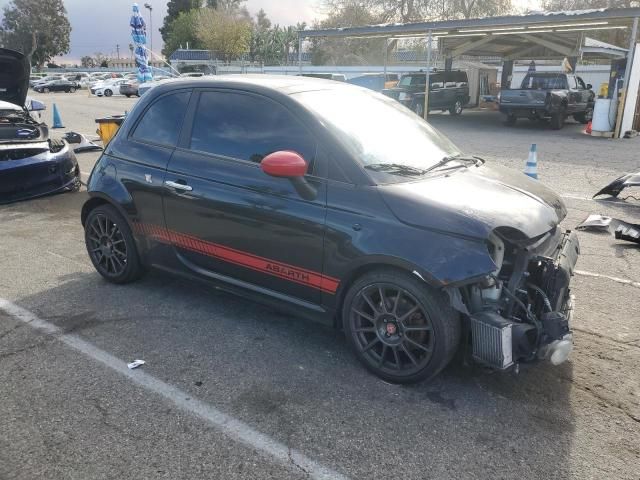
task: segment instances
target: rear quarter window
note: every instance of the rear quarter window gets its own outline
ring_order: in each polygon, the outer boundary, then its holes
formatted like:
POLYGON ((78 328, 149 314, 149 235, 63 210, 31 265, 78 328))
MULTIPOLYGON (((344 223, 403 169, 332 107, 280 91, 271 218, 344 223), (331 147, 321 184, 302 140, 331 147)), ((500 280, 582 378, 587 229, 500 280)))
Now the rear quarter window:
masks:
POLYGON ((162 96, 151 105, 143 114, 132 135, 133 139, 149 143, 172 147, 176 146, 184 119, 191 92, 189 91, 182 91, 162 96))

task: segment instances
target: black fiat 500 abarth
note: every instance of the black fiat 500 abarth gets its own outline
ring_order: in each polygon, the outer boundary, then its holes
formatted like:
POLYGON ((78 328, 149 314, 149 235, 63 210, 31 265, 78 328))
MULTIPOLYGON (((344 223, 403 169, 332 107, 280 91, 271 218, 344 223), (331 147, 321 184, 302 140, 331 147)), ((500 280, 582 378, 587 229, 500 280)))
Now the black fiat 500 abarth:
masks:
POLYGON ((411 382, 431 378, 444 368, 459 348, 479 363, 501 370, 542 358, 558 364, 566 360, 572 347, 570 281, 579 251, 577 236, 558 227, 567 212, 560 198, 537 181, 465 154, 410 110, 383 95, 348 84, 301 77, 237 76, 169 81, 153 88, 134 107, 94 168, 88 184, 89 197, 80 214, 90 257, 99 274, 114 283, 133 282, 150 266, 215 283, 219 287, 318 316, 343 329, 358 358, 370 371, 391 382, 411 382))

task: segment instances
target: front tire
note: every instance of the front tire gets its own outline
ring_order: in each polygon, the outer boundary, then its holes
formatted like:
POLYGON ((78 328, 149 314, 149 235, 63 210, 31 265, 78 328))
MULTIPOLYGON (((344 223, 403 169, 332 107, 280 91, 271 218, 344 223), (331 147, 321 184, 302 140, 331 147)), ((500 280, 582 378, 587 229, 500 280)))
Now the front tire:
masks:
POLYGON ((50 89, 46 87, 42 89, 42 92, 45 93, 45 94, 50 92, 50 89))
POLYGON ((455 116, 461 115, 461 114, 463 110, 463 106, 462 102, 459 98, 449 109, 449 113, 452 115, 457 115, 455 116))
POLYGON ((515 115, 511 114, 507 114, 506 117, 505 121, 505 125, 509 126, 513 126, 515 125, 517 121, 517 117, 515 115))
POLYGON ((75 93, 76 90, 75 87, 71 87, 68 92, 69 93, 75 93))
POLYGON ((104 91, 104 96, 109 97, 110 97, 114 94, 113 93, 110 89, 108 89, 104 91))
POLYGON ((347 339, 360 362, 370 371, 384 380, 395 383, 412 383, 429 379, 435 376, 449 363, 458 347, 460 336, 460 319, 458 313, 451 307, 446 294, 432 289, 418 279, 397 270, 379 270, 364 275, 352 285, 346 295, 342 310, 343 325, 347 339))
POLYGON ((563 128, 565 121, 565 116, 563 112, 557 112, 559 113, 554 113, 551 117, 550 124, 552 129, 555 130, 559 130, 563 128))
POLYGON ((592 121, 593 115, 593 108, 586 108, 588 109, 584 112, 578 113, 573 116, 575 120, 582 124, 586 124, 592 121))
POLYGON ((139 278, 143 272, 134 238, 124 217, 112 205, 100 205, 90 212, 85 222, 85 244, 91 260, 98 273, 110 282, 118 284, 129 283, 139 278))

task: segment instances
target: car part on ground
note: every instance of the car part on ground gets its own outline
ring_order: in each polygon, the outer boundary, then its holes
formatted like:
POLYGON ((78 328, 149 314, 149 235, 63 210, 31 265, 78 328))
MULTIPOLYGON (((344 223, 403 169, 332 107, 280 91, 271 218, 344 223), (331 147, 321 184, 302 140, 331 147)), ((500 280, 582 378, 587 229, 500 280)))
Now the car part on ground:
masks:
POLYGON ((626 188, 636 186, 640 186, 640 172, 632 173, 626 174, 616 179, 596 193, 593 197, 594 198, 601 195, 608 195, 616 197, 626 188))
POLYGON ((582 79, 576 75, 560 73, 534 73, 526 74, 519 89, 504 89, 499 92, 498 99, 500 111, 505 115, 505 125, 514 126, 518 118, 527 118, 531 120, 549 120, 551 127, 556 130, 563 128, 567 116, 573 116, 576 121, 585 124, 592 120, 595 95, 589 83, 585 85, 582 79))
POLYGON ((149 265, 208 282, 226 290, 300 312, 343 327, 356 356, 371 371, 385 380, 402 383, 431 378, 449 362, 461 341, 469 358, 500 371, 545 358, 556 364, 566 360, 571 348, 570 322, 573 311, 570 283, 579 254, 578 237, 560 226, 568 211, 559 196, 527 176, 465 156, 431 126, 400 105, 365 89, 338 82, 288 77, 235 75, 196 80, 185 78, 156 85, 134 106, 96 164, 88 182, 89 199, 81 211, 88 252, 97 271, 109 281, 123 283, 137 278, 149 265))
MULTIPOLYGON (((36 120, 25 106, 28 87, 30 66, 28 61, 21 53, 5 49, 0 49, 0 109, 0 203, 8 203, 62 191, 80 189, 80 173, 75 155, 66 142, 50 139, 47 125, 36 120)), ((31 102, 32 108, 40 109, 41 105, 31 102)))
POLYGON ((104 149, 100 146, 87 139, 87 137, 83 135, 76 132, 67 132, 62 137, 65 141, 71 145, 75 153, 80 153, 90 151, 94 151, 100 150, 104 149))
POLYGON ((622 220, 595 214, 591 214, 583 222, 576 227, 577 230, 586 230, 607 231, 612 233, 616 239, 627 241, 640 244, 640 225, 626 222, 622 220))

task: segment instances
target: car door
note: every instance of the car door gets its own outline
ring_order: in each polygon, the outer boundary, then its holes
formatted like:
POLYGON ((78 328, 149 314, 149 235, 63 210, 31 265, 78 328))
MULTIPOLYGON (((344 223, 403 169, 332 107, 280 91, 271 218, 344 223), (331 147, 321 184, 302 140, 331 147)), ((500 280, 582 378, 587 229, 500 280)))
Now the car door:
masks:
POLYGON ((591 101, 591 90, 587 88, 586 84, 581 77, 576 77, 577 82, 581 95, 581 101, 583 108, 585 111, 591 101))
POLYGON ((195 273, 232 282, 246 288, 264 289, 315 304, 320 304, 321 292, 335 287, 322 276, 323 241, 326 206, 326 181, 316 176, 321 160, 314 137, 284 105, 267 97, 237 90, 214 89, 201 91, 193 110, 191 131, 183 137, 168 166, 164 206, 167 229, 177 257, 184 267, 195 273), (289 179, 268 176, 260 169, 260 162, 267 154, 283 150, 293 150, 304 157, 309 166, 306 180, 318 191, 314 199, 303 199, 289 179))
POLYGON ((568 90, 569 101, 568 102, 568 112, 571 113, 582 111, 585 109, 586 105, 583 105, 582 100, 582 92, 578 88, 578 86, 575 75, 566 75, 568 90))
POLYGON ((432 109, 439 109, 444 107, 446 103, 445 98, 445 79, 443 74, 438 73, 436 74, 431 74, 429 77, 430 84, 429 99, 429 107, 432 111, 432 109))
POLYGON ((164 228, 164 218, 162 200, 164 189, 164 178, 169 160, 177 144, 191 96, 191 89, 179 89, 160 96, 149 104, 134 125, 123 124, 122 130, 108 145, 102 168, 94 171, 91 177, 103 174, 102 169, 107 170, 107 175, 110 169, 117 175, 118 185, 113 185, 113 195, 119 203, 127 209, 134 220, 132 226, 135 233, 146 238, 152 247, 163 247, 148 249, 153 254, 158 250, 171 253, 171 249, 166 246, 166 236, 161 235, 164 228), (118 184, 124 187, 129 198, 120 198, 118 184))

